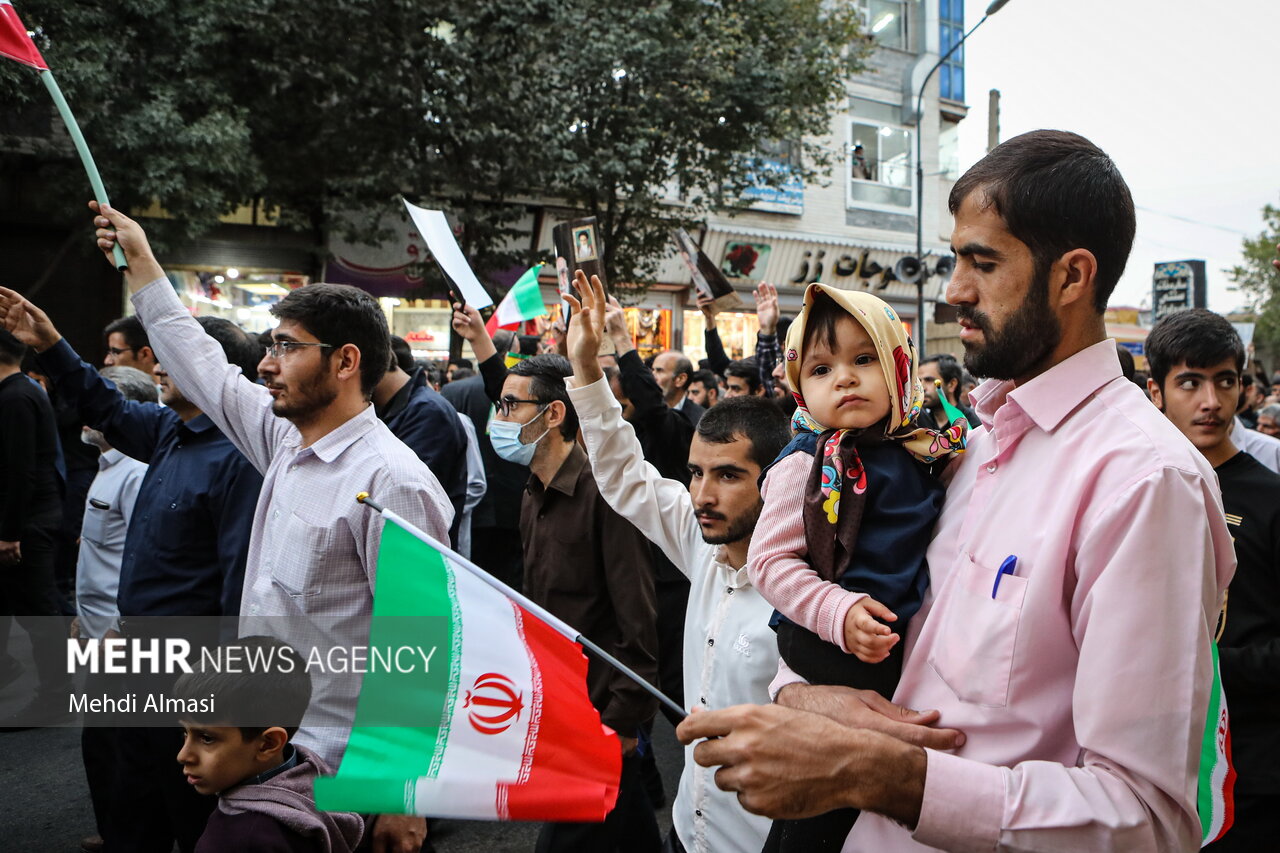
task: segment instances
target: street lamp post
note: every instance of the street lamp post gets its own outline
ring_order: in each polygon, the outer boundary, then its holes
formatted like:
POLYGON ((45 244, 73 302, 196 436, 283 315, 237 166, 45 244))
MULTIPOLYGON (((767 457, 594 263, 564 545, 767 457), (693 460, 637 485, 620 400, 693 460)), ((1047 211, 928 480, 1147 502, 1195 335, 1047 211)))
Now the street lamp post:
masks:
POLYGON ((944 62, 962 46, 969 36, 991 16, 1007 4, 1010 0, 994 0, 987 8, 982 18, 959 39, 933 66, 926 75, 918 91, 916 102, 916 153, 917 169, 916 174, 917 188, 916 256, 921 265, 920 276, 917 282, 917 344, 920 357, 924 358, 926 342, 924 303, 924 289, 929 277, 927 266, 924 261, 923 240, 923 197, 924 193, 922 151, 922 126, 923 122, 922 103, 924 91, 932 76, 944 62))

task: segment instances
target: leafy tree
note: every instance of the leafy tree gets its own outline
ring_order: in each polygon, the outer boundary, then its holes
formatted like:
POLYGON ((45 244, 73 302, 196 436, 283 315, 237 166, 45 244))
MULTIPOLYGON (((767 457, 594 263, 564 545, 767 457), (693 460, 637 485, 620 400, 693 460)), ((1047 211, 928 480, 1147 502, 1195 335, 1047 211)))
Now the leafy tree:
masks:
MULTIPOLYGON (((23 0, 21 11, 76 110, 117 205, 140 207, 155 199, 174 218, 151 226, 158 236, 193 237, 207 230, 232 208, 253 202, 280 211, 282 224, 311 233, 318 249, 335 230, 354 241, 374 243, 391 236, 380 226, 400 195, 448 210, 462 226, 462 246, 482 275, 535 260, 522 220, 549 201, 557 212, 598 216, 605 244, 605 264, 613 284, 642 283, 666 252, 670 227, 695 225, 713 208, 740 206, 743 189, 757 182, 778 185, 790 176, 765 168, 758 153, 766 142, 794 143, 800 153, 792 174, 806 181, 820 178, 833 156, 818 143, 865 52, 854 4, 806 0, 674 0, 606 6, 584 0, 349 0, 327 14, 305 0, 116 0, 111 4, 23 0)), ((88 188, 74 158, 44 156, 36 163, 46 209, 67 222, 80 221, 88 188)), ((40 104, 46 96, 28 69, 0 62, 0 111, 40 104)), ((0 155, 0 167, 19 168, 13 155, 0 155)))
POLYGON ((1272 363, 1280 353, 1280 271, 1271 262, 1277 258, 1277 246, 1280 242, 1280 208, 1267 204, 1262 211, 1264 228, 1260 235, 1242 240, 1243 263, 1225 271, 1238 290, 1247 298, 1257 317, 1254 335, 1255 350, 1272 363))

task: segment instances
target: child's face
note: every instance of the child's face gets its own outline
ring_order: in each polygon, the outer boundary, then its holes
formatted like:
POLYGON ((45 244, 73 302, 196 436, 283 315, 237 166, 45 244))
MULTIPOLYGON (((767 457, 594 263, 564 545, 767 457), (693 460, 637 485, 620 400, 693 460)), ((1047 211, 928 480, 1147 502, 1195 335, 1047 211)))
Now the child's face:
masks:
POLYGON ((246 739, 238 727, 224 726, 208 726, 188 721, 183 721, 184 743, 177 756, 189 783, 201 794, 216 794, 243 781, 273 768, 281 762, 284 745, 287 741, 287 734, 283 728, 270 728, 255 738, 246 739))
POLYGON ((803 353, 800 372, 800 392, 812 417, 825 427, 832 429, 862 429, 873 425, 890 414, 891 404, 890 395, 875 346, 864 327, 850 316, 844 315, 836 320, 836 352, 830 351, 824 335, 818 334, 811 340, 803 353))

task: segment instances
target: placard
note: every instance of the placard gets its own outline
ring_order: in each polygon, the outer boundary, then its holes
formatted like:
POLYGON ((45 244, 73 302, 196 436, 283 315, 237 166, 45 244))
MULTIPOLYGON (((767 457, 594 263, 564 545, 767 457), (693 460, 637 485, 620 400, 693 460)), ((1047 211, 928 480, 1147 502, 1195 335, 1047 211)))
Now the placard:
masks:
POLYGON ((670 233, 679 254, 688 268, 694 285, 700 297, 711 298, 713 314, 743 306, 743 302, 718 266, 705 255, 684 228, 677 228, 670 233))
POLYGON ((452 294, 455 299, 460 295, 465 302, 478 310, 493 305, 493 301, 470 267, 457 243, 443 211, 424 209, 404 200, 405 205, 412 220, 426 242, 433 257, 450 284, 452 294))

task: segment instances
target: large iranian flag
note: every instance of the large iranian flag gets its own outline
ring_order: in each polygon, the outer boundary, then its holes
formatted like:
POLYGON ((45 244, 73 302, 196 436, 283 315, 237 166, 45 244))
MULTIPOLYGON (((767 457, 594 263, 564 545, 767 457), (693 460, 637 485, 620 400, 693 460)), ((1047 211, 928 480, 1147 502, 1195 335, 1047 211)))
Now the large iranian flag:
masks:
POLYGON ((369 671, 364 677, 354 727, 337 775, 315 781, 315 801, 322 810, 502 820, 601 821, 616 802, 622 751, 614 732, 603 725, 586 692, 587 662, 571 628, 530 603, 522 607, 498 589, 498 582, 385 509, 369 647, 432 649, 426 672, 369 671))
POLYGON ((490 335, 499 329, 515 329, 524 321, 543 316, 549 312, 543 300, 538 282, 538 274, 542 265, 538 264, 526 271, 508 291, 486 324, 486 328, 490 335))

